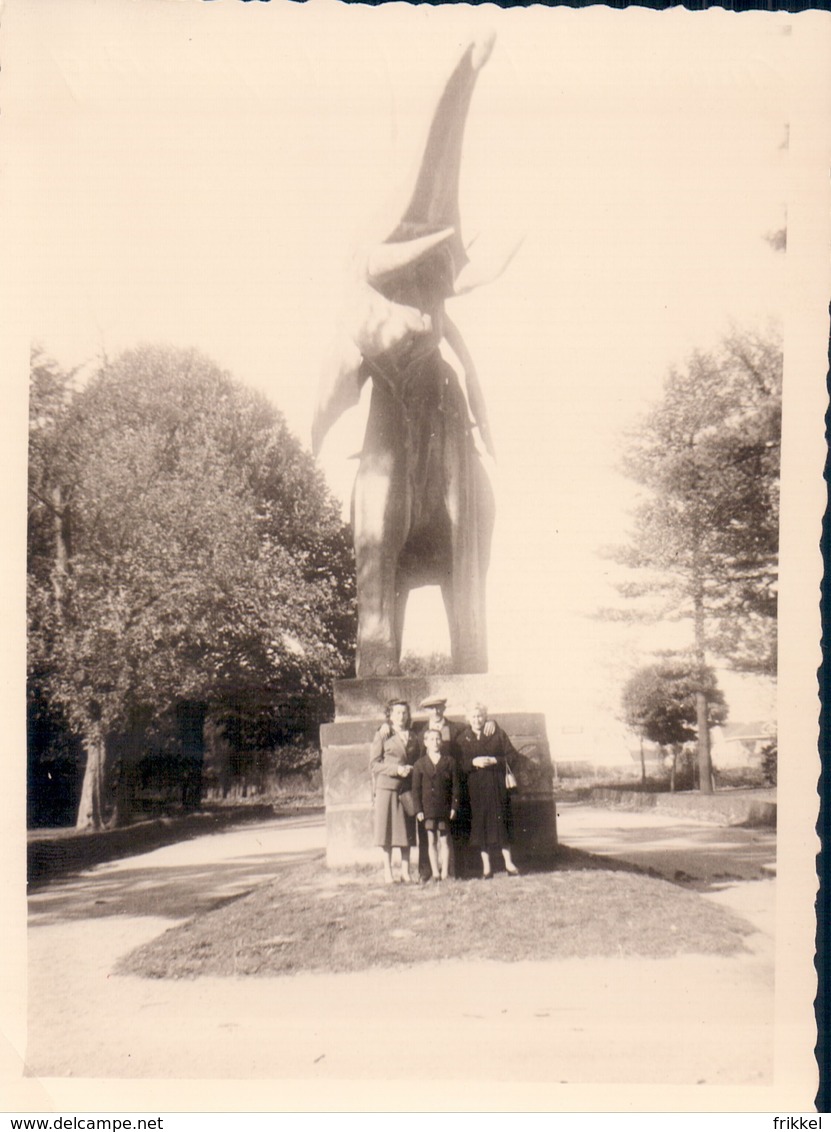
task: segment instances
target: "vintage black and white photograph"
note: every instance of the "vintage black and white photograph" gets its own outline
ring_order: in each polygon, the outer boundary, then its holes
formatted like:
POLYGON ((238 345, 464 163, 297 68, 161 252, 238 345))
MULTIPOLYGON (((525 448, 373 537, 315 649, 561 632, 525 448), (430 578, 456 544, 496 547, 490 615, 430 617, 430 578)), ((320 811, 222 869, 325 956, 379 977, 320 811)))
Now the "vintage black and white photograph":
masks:
POLYGON ((396 5, 10 0, 4 16, 2 97, 10 210, 20 245, 21 290, 9 307, 21 406, 8 429, 19 457, 20 592, 11 855, 28 877, 17 888, 10 1078, 24 1109, 90 1106, 79 1081, 114 1109, 148 1085, 196 1110, 299 1108, 810 1111, 815 1107, 813 921, 816 796, 822 426, 828 278, 828 14, 396 5))

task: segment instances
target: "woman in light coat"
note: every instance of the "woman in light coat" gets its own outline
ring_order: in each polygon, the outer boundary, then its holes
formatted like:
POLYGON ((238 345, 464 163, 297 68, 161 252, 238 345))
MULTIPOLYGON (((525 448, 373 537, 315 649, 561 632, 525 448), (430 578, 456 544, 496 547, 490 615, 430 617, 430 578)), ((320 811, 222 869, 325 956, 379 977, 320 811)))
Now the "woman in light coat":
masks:
POLYGON ((385 713, 386 719, 375 734, 370 747, 370 769, 374 814, 374 840, 384 854, 384 883, 393 883, 392 851, 397 848, 400 853, 400 880, 410 884, 410 847, 415 844, 414 807, 412 803, 412 767, 421 754, 421 744, 411 729, 410 710, 406 701, 398 700, 388 702, 385 713))

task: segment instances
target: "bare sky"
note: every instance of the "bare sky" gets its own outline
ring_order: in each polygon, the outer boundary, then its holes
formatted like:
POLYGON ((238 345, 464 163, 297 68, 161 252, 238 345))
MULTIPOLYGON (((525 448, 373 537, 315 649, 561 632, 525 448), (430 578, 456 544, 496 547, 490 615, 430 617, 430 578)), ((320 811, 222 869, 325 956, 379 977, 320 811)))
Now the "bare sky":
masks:
MULTIPOLYGON (((545 9, 294 6, 150 2, 42 0, 9 6, 5 31, 24 47, 27 66, 4 76, 17 111, 5 127, 25 157, 14 182, 31 229, 30 321, 33 335, 62 365, 90 364, 137 342, 163 340, 200 348, 241 380, 265 390, 307 444, 318 373, 337 319, 348 250, 389 198, 456 49, 484 26, 497 30, 495 53, 479 79, 469 116, 462 185, 463 234, 485 252, 525 239, 516 258, 500 281, 454 303, 452 312, 477 362, 495 433, 498 517, 490 582, 491 669, 543 678, 558 717, 614 716, 623 679, 647 657, 646 641, 585 618, 610 600, 609 565, 595 549, 623 537, 634 490, 615 471, 622 431, 657 394, 667 367, 736 326, 759 326, 785 309, 786 257, 773 251, 764 236, 784 225, 788 187, 789 53, 793 18, 785 13, 665 12, 545 9)), ((363 420, 359 407, 332 433, 321 461, 334 490, 347 502, 363 420)), ((407 641, 420 649, 446 643, 436 596, 428 594, 413 599, 407 641)), ((747 718, 765 705, 733 682, 734 718, 747 718)))

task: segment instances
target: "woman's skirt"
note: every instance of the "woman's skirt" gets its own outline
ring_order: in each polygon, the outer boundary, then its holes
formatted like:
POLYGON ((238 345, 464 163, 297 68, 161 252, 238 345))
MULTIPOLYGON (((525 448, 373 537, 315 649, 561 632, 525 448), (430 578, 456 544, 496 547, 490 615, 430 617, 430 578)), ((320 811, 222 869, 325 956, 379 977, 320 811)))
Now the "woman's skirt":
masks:
POLYGON ((397 847, 406 848, 415 844, 414 819, 407 815, 402 805, 397 791, 378 790, 376 794, 374 813, 374 840, 376 845, 386 849, 397 847))
POLYGON ((471 820, 470 845, 482 849, 493 847, 505 848, 509 845, 512 839, 512 824, 510 810, 510 800, 504 785, 504 769, 497 767, 491 767, 474 772, 477 778, 469 777, 471 812, 471 820))

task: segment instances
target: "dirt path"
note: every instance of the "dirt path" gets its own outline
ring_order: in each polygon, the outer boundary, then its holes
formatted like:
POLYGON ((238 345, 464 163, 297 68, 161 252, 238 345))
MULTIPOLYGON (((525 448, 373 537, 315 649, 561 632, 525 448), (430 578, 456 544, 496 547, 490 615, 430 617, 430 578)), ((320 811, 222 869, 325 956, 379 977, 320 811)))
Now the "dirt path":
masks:
MULTIPOLYGON (((194 840, 95 868, 83 876, 51 884, 31 897, 28 1074, 41 1077, 374 1079, 568 1082, 758 1085, 771 1082, 773 1041, 773 879, 723 885, 713 897, 736 909, 758 927, 746 954, 730 958, 692 955, 670 960, 604 959, 512 964, 450 963, 346 975, 305 975, 276 979, 147 980, 110 974, 117 957, 198 911, 250 890, 290 862, 323 848, 323 822, 316 817, 286 819, 194 840)), ((618 815, 584 811, 569 843, 585 850, 604 827, 608 852, 618 815)), ((667 854, 672 825, 650 827, 657 857, 667 854)))

